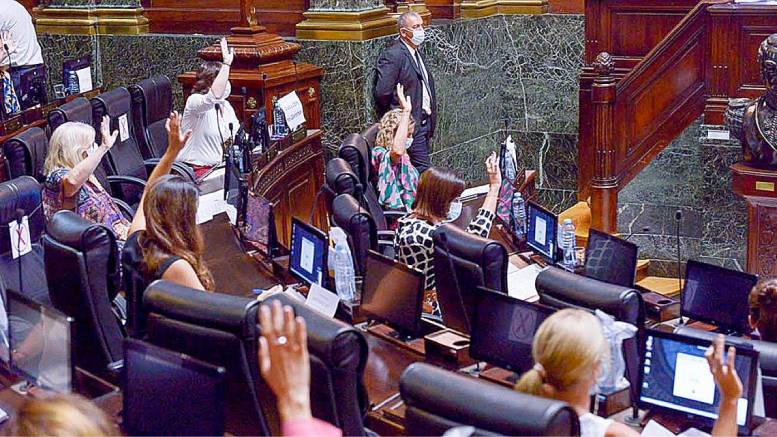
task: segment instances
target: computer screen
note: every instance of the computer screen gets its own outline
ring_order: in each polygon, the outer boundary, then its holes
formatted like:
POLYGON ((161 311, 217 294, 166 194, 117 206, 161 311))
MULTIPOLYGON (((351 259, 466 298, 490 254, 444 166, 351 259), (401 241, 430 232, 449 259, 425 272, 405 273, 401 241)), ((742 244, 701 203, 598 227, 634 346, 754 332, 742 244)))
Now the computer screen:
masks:
POLYGON ((127 435, 224 435, 224 400, 226 388, 225 369, 192 358, 184 354, 171 351, 133 339, 125 339, 123 394, 123 426, 127 435))
POLYGON ((534 336, 541 323, 557 310, 543 305, 524 301, 479 286, 475 297, 474 320, 471 333, 470 356, 480 361, 484 361, 521 374, 533 367, 532 346, 534 336))
POLYGON ((17 93, 22 111, 36 106, 47 103, 46 74, 46 69, 44 65, 40 65, 22 73, 19 78, 19 89, 17 93))
POLYGON ((73 319, 52 308, 38 303, 12 290, 7 290, 9 331, 10 357, 11 370, 34 385, 60 393, 71 392, 74 372, 71 353, 72 326, 73 319))
POLYGON ((275 245, 275 223, 273 219, 272 204, 269 200, 259 195, 247 193, 246 202, 246 214, 242 229, 242 235, 245 241, 261 253, 265 255, 271 255, 275 245))
POLYGON ((289 268, 290 273, 299 279, 304 281, 310 284, 315 283, 324 287, 324 278, 326 273, 327 267, 328 238, 323 232, 303 222, 295 217, 292 220, 292 238, 290 251, 289 268))
POLYGON ((638 253, 638 246, 625 240, 590 228, 585 257, 585 276, 605 282, 626 287, 634 287, 638 253))
POLYGON ((227 204, 233 206, 236 211, 236 223, 243 223, 246 216, 248 187, 247 182, 241 173, 239 168, 236 163, 236 159, 232 153, 228 153, 225 170, 224 189, 224 196, 227 204))
MULTIPOLYGON (((654 409, 664 409, 693 415, 705 426, 712 426, 716 418, 720 401, 720 396, 704 354, 711 342, 681 335, 653 330, 647 330, 645 336, 644 355, 642 365, 642 383, 639 398, 642 407, 654 409)), ((737 347, 735 363, 736 370, 743 384, 742 398, 738 401, 737 422, 742 432, 749 427, 753 406, 758 363, 758 352, 752 349, 737 347)))
POLYGON ((371 250, 367 257, 361 306, 361 310, 376 319, 387 324, 393 328, 401 335, 411 337, 416 337, 420 335, 424 285, 424 278, 423 274, 389 258, 383 256, 371 250))
POLYGON ((759 277, 749 273, 732 270, 690 259, 687 264, 685 282, 681 298, 681 314, 693 319, 714 324, 721 328, 735 331, 739 333, 749 333, 748 316, 749 312, 748 297, 750 291, 757 281, 759 277))
POLYGON ((556 260, 556 246, 558 222, 557 216, 551 213, 540 206, 533 202, 529 201, 527 207, 527 244, 537 252, 552 262, 556 260))

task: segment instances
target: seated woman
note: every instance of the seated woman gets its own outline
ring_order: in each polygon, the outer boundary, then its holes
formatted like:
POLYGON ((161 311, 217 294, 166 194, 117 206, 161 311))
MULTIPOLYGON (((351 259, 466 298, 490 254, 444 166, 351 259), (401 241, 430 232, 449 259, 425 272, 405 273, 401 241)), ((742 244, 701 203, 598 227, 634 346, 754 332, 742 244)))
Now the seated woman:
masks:
POLYGON ((754 338, 758 338, 765 341, 773 342, 777 342, 777 278, 771 278, 760 281, 751 291, 749 295, 749 301, 750 311, 749 320, 751 328, 754 330, 754 338))
POLYGON ((104 436, 119 435, 118 430, 103 410, 87 399, 77 394, 57 394, 52 396, 38 398, 30 397, 20 406, 5 429, 5 435, 22 436, 104 436))
POLYGON ((405 97, 402 84, 397 84, 397 92, 401 107, 387 112, 380 121, 380 128, 376 138, 375 146, 371 152, 371 161, 373 170, 377 176, 378 201, 384 208, 407 211, 411 210, 415 199, 419 176, 418 172, 411 163, 407 150, 413 142, 414 122, 411 115, 412 105, 409 97, 405 97))
POLYGON ((223 144, 230 136, 230 124, 236 134, 240 124, 231 105, 227 99, 231 92, 231 87, 228 79, 231 64, 234 57, 234 49, 229 49, 225 38, 221 38, 221 45, 223 62, 204 62, 196 73, 196 82, 193 87, 192 93, 187 99, 183 116, 182 127, 184 131, 192 131, 191 138, 179 156, 179 160, 189 164, 193 169, 197 178, 201 177, 213 167, 221 163, 223 154, 223 144))
MULTIPOLYGON (((564 309, 553 314, 541 324, 533 340, 532 356, 535 362, 534 368, 523 374, 515 387, 517 391, 567 402, 579 415, 582 437, 638 436, 637 432, 624 424, 600 417, 590 413, 591 393, 597 382, 601 360, 608 358, 610 352, 598 319, 590 313, 577 309, 564 309)), ((724 335, 719 335, 707 351, 706 357, 716 384, 721 392, 719 416, 712 431, 713 436, 737 436, 737 404, 743 390, 741 382, 734 368, 735 350, 732 346, 728 351, 728 361, 724 363, 724 335)))
MULTIPOLYGON (((397 260, 425 274, 425 298, 424 311, 440 317, 435 291, 435 276, 433 264, 433 232, 446 221, 453 202, 464 191, 465 182, 449 170, 431 166, 421 175, 412 213, 398 220, 394 243, 397 260)), ((501 176, 496 156, 493 152, 485 161, 489 182, 489 190, 482 206, 467 228, 467 232, 485 237, 489 235, 495 212, 496 205, 501 182, 501 176)))
POLYGON ((48 176, 43 186, 42 201, 46 218, 50 219, 56 211, 65 209, 74 211, 80 216, 92 222, 104 224, 113 230, 121 245, 126 240, 130 223, 123 216, 110 195, 100 184, 94 174, 103 157, 113 145, 119 131, 109 132, 110 118, 106 116, 102 119, 101 130, 102 141, 100 146, 95 145, 95 131, 93 127, 79 122, 67 122, 59 126, 53 133, 49 142, 49 150, 44 165, 44 171, 48 176))
POLYGON ((203 239, 196 221, 199 193, 197 187, 177 176, 167 175, 178 154, 189 139, 191 131, 181 136, 180 130, 181 120, 178 114, 173 112, 167 122, 168 138, 168 148, 150 176, 138 209, 134 217, 129 231, 130 235, 122 255, 131 265, 137 265, 148 283, 159 278, 200 290, 213 290, 213 281, 211 275, 203 259, 204 245, 203 239))

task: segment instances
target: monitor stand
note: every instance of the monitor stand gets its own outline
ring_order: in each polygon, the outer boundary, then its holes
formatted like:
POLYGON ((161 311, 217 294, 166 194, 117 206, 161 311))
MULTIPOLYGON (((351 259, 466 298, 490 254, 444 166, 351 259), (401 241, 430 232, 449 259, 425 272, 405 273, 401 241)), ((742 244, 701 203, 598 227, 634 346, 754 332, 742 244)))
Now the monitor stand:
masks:
POLYGON ((373 324, 367 328, 368 332, 401 348, 422 356, 425 356, 425 351, 424 340, 421 338, 409 338, 406 336, 402 335, 392 328, 384 324, 373 324))

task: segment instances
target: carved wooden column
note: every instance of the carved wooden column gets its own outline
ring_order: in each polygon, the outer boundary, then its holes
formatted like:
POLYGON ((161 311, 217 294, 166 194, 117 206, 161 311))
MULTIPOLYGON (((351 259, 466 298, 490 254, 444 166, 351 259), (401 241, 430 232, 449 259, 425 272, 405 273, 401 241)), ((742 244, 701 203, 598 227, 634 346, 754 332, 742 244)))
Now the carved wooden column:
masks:
POLYGON ((733 178, 732 184, 735 192, 748 202, 747 271, 763 276, 770 277, 777 276, 777 171, 773 171, 754 168, 738 162, 731 167, 733 178))
POLYGON ((592 88, 593 123, 594 173, 591 185, 591 199, 592 227, 608 233, 615 233, 617 225, 617 181, 613 122, 616 93, 616 79, 612 76, 614 61, 608 53, 602 52, 597 57, 594 63, 594 68, 596 75, 592 88))

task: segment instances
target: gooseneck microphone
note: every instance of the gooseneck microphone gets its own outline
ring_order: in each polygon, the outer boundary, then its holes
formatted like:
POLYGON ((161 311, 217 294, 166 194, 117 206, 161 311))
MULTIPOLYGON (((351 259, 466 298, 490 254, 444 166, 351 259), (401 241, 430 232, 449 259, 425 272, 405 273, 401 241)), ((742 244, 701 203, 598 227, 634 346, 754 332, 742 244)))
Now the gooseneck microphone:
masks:
POLYGON ((681 294, 683 287, 682 284, 681 254, 680 237, 680 227, 682 219, 682 210, 678 209, 675 213, 676 231, 676 239, 677 261, 677 269, 678 286, 681 294))

